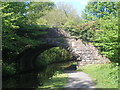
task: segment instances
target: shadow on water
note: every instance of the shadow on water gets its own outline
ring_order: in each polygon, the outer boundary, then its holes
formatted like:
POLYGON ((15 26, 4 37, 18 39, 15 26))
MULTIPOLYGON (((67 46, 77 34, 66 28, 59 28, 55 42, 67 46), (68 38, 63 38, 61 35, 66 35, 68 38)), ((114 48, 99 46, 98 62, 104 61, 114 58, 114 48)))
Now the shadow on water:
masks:
POLYGON ((76 65, 71 65, 68 67, 64 68, 64 70, 71 70, 69 71, 73 70, 76 70, 77 69, 76 65))
POLYGON ((47 67, 42 70, 33 71, 28 73, 21 74, 8 78, 3 78, 2 83, 3 87, 2 85, 3 89, 6 88, 34 88, 34 89, 38 87, 39 86, 43 85, 43 83, 47 81, 49 78, 53 76, 56 71, 64 70, 65 68, 71 65, 71 62, 66 62, 68 63, 60 63, 48 65, 47 67))

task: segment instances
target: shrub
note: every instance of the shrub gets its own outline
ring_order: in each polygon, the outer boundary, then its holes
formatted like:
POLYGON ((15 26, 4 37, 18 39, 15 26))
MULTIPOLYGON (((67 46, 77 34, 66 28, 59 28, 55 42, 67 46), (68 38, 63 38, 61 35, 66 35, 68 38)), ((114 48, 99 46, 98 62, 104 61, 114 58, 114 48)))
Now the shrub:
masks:
POLYGON ((16 74, 16 64, 14 63, 9 64, 7 63, 3 63, 2 68, 3 76, 8 76, 16 74))
POLYGON ((72 54, 71 56, 70 53, 64 49, 63 49, 59 47, 55 47, 53 48, 52 48, 48 50, 45 51, 38 56, 36 62, 36 66, 39 67, 44 66, 51 63, 55 62, 59 62, 71 59, 73 58, 72 54))

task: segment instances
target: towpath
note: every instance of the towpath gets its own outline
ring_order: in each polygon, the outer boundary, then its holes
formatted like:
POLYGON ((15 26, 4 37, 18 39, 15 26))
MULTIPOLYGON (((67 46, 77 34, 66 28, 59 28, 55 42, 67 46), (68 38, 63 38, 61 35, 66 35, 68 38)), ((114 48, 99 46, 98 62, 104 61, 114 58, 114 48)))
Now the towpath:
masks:
POLYGON ((95 88, 95 84, 92 80, 86 73, 78 71, 73 70, 69 70, 65 72, 68 74, 68 78, 69 78, 67 83, 65 87, 66 88, 95 88))

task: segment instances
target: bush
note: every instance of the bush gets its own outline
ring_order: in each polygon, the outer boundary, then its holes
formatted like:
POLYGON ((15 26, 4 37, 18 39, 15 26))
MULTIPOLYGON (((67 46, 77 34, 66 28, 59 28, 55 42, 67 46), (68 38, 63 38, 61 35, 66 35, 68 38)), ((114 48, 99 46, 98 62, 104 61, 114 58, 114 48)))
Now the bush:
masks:
POLYGON ((51 63, 55 62, 59 62, 71 59, 73 58, 72 54, 71 56, 70 53, 64 49, 63 49, 59 47, 55 47, 53 48, 52 48, 48 50, 45 51, 38 56, 36 62, 36 66, 39 67, 44 66, 51 63))
POLYGON ((80 23, 76 23, 78 24, 72 23, 66 23, 64 26, 65 30, 69 32, 72 36, 77 36, 77 38, 78 38, 89 41, 93 40, 94 35, 94 31, 99 28, 98 25, 99 24, 98 21, 84 22, 83 21, 80 23))
POLYGON ((3 63, 2 68, 3 76, 8 76, 16 74, 16 64, 14 63, 9 64, 7 63, 3 63))
POLYGON ((38 87, 38 89, 35 90, 38 90, 43 88, 43 89, 48 89, 49 90, 49 89, 55 89, 55 90, 59 90, 59 88, 63 88, 66 84, 68 79, 68 75, 62 71, 56 71, 55 74, 52 77, 49 78, 49 80, 47 80, 47 82, 46 82, 41 86, 38 87), (57 88, 58 88, 58 89, 57 88))
POLYGON ((118 50, 120 46, 118 42, 118 25, 117 25, 118 23, 117 18, 113 18, 115 19, 107 20, 101 20, 100 23, 101 28, 97 31, 96 32, 94 39, 95 42, 94 43, 95 46, 100 46, 101 48, 100 47, 101 54, 102 54, 109 58, 114 62, 119 62, 118 56, 119 58, 118 51, 118 50))

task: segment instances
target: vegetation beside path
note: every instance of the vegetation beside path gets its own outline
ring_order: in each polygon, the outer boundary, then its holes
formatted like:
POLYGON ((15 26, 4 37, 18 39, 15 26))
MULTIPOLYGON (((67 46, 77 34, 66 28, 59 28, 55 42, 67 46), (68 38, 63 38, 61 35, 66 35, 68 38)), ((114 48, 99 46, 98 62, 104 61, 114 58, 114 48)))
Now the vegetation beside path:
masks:
POLYGON ((63 88, 66 83, 67 83, 68 77, 67 73, 65 73, 62 71, 58 71, 51 77, 53 78, 49 78, 47 81, 47 82, 44 83, 43 86, 39 86, 38 88, 46 88, 44 89, 48 88, 50 89, 51 88, 63 88))
POLYGON ((99 88, 118 88, 118 78, 119 80, 118 75, 118 71, 119 73, 118 68, 119 68, 116 62, 116 64, 111 63, 113 64, 103 64, 89 65, 83 67, 78 70, 78 71, 82 71, 88 74, 93 80, 96 84, 96 87, 99 88))
MULTIPOLYGON (((118 79, 118 74, 119 70, 118 72, 119 67, 117 63, 113 63, 109 64, 96 64, 84 66, 77 70, 80 71, 81 71, 89 75, 89 77, 91 77, 96 84, 96 88, 118 88, 118 83, 119 77, 118 79)), ((53 76, 52 78, 48 78, 50 79, 42 85, 44 86, 40 86, 37 88, 49 88, 47 89, 54 88, 63 88, 65 84, 66 84, 68 79, 68 75, 62 71, 57 71, 53 76)), ((75 64, 74 62, 73 64, 75 64)))

